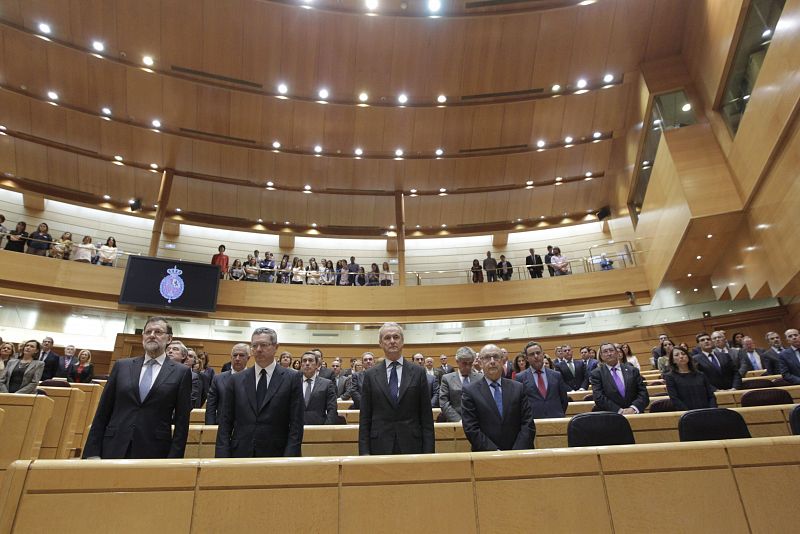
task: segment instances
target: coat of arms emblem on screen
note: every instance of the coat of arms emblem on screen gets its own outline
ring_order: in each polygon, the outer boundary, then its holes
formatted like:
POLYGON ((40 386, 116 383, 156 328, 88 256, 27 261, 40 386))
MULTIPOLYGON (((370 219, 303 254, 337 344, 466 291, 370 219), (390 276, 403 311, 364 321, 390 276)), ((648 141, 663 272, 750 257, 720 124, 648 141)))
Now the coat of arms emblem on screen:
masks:
POLYGON ((178 299, 183 294, 185 287, 183 279, 180 276, 183 272, 176 266, 167 270, 168 275, 161 280, 159 288, 161 296, 166 299, 168 303, 178 299))

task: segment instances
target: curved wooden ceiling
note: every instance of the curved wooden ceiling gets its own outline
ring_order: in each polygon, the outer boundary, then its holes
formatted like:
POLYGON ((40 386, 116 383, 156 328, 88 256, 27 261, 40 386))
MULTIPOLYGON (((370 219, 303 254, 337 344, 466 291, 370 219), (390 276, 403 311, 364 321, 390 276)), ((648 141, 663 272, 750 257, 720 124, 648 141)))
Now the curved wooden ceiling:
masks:
MULTIPOLYGON (((298 5, 257 0, 116 0, 85 2, 0 0, 0 122, 13 134, 0 139, 0 165, 23 182, 49 185, 56 196, 110 194, 118 203, 135 196, 152 206, 158 176, 147 172, 150 162, 177 170, 170 208, 182 207, 184 219, 195 217, 242 227, 259 220, 335 227, 384 228, 393 223, 393 191, 429 193, 406 201, 407 227, 465 226, 474 231, 520 220, 573 216, 606 205, 608 196, 603 178, 585 181, 585 172, 601 178, 606 170, 615 132, 621 132, 630 91, 625 75, 635 72, 641 62, 679 53, 687 0, 600 0, 592 5, 501 15, 434 19, 301 9, 298 5), (41 21, 50 25, 49 39, 37 38, 41 21), (579 78, 587 79, 587 93, 573 94, 579 78), (115 155, 142 167, 110 165, 115 155), (326 103, 318 103, 317 91, 324 86, 330 93, 326 103), (153 69, 142 70, 141 56, 153 56, 153 69), (288 86, 287 98, 275 98, 280 81, 288 86), (357 105, 360 91, 369 93, 368 108, 357 105), (91 55, 95 39, 104 42, 103 54, 91 55), (58 92, 58 106, 48 105, 48 91, 58 92), (405 108, 395 104, 400 91, 409 96, 405 108), (552 84, 562 85, 557 98, 550 96, 552 84), (444 107, 435 101, 439 93, 448 96, 444 107), (318 194, 306 195, 301 192, 305 184, 318 194), (158 132, 152 129, 153 118, 162 121, 158 132), (575 137, 571 147, 564 147, 566 136, 575 137), (403 160, 394 159, 396 149, 403 149, 403 160), (269 180, 277 190, 264 189, 269 180), (602 81, 611 72, 613 83, 602 81)), ((523 5, 535 9, 550 4, 531 2, 523 5)))

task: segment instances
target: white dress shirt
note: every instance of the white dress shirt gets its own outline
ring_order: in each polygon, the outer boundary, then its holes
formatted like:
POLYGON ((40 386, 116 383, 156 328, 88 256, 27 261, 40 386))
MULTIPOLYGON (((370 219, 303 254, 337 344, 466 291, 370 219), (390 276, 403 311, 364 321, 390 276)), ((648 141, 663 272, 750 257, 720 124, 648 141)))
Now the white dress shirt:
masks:
MULTIPOLYGON (((396 366, 398 381, 398 388, 401 383, 402 377, 402 371, 404 362, 404 358, 401 356, 397 361, 398 365, 396 366)), ((386 362, 386 368, 387 384, 390 378, 392 369, 391 366, 392 363, 387 357, 386 362)))
MULTIPOLYGON (((155 382, 157 377, 159 373, 162 368, 166 358, 166 354, 164 353, 155 358, 155 363, 151 364, 153 368, 152 371, 152 379, 151 386, 155 382)), ((144 363, 140 372, 139 383, 141 383, 143 377, 147 369, 147 362, 152 359, 148 356, 145 356, 144 363)))
POLYGON ((254 366, 256 375, 256 389, 258 386, 259 382, 261 379, 261 370, 265 369, 266 371, 267 389, 271 378, 275 370, 277 363, 274 359, 271 364, 266 367, 262 367, 256 362, 254 366))

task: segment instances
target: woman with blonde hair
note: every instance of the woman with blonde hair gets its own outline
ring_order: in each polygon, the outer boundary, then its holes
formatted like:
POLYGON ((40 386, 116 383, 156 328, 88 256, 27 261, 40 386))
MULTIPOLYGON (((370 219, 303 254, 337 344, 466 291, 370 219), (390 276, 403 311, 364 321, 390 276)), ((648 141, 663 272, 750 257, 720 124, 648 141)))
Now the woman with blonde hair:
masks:
POLYGON ((78 353, 78 362, 70 365, 68 372, 68 381, 76 383, 91 383, 93 376, 93 368, 91 352, 85 348, 78 353))

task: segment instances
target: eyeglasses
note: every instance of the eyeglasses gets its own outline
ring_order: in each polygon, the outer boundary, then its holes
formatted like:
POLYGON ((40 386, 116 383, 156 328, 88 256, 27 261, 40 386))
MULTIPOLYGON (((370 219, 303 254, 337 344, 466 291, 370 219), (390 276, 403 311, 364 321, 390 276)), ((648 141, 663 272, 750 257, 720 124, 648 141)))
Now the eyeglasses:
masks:
POLYGON ((499 361, 502 360, 502 354, 485 354, 481 356, 481 359, 486 361, 495 360, 499 361))
POLYGON ((159 336, 159 337, 164 335, 168 333, 163 330, 159 329, 151 329, 153 330, 148 329, 148 330, 143 331, 143 335, 146 336, 159 336))

